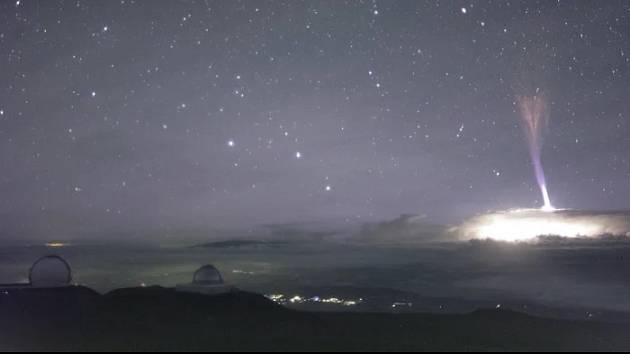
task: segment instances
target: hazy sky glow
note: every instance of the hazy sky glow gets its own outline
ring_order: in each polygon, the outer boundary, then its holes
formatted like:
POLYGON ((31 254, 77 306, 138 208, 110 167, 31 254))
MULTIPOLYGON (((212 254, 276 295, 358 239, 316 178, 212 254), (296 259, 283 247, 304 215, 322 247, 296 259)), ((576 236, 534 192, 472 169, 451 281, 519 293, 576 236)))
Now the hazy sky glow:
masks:
POLYGON ((517 97, 542 89, 548 102, 550 121, 542 157, 554 206, 593 209, 627 209, 630 198, 630 105, 627 98, 630 81, 630 3, 626 1, 492 1, 488 2, 412 1, 216 1, 20 1, 0 2, 0 238, 78 236, 93 234, 251 227, 272 223, 320 223, 351 224, 392 219, 402 214, 426 215, 429 221, 454 223, 485 210, 538 207, 542 203, 519 122, 517 97))

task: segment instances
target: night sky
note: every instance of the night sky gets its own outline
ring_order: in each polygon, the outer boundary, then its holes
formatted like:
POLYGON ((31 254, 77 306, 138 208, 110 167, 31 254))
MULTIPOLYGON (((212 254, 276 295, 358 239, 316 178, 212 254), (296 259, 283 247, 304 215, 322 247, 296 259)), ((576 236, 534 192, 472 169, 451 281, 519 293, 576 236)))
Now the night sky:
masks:
POLYGON ((550 105, 550 120, 542 155, 553 205, 585 210, 630 208, 630 3, 626 1, 305 1, 1 1, 0 7, 0 239, 27 237, 44 238, 194 230, 254 228, 263 224, 308 224, 353 225, 394 219, 402 214, 424 215, 434 223, 452 223, 489 210, 542 206, 519 119, 516 97, 542 90, 550 105))

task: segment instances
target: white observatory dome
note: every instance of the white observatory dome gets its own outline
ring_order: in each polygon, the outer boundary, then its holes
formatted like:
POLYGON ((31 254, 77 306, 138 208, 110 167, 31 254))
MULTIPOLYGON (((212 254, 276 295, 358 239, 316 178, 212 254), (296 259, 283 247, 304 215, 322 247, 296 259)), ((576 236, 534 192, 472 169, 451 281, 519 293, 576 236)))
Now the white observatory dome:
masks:
POLYGON ((197 270, 194 274, 193 279, 193 284, 204 285, 214 285, 223 284, 223 279, 219 271, 212 265, 205 265, 197 270))
POLYGON ((58 256, 46 256, 36 261, 31 268, 29 276, 30 285, 36 287, 61 287, 70 285, 72 278, 72 272, 69 264, 62 258, 58 256))

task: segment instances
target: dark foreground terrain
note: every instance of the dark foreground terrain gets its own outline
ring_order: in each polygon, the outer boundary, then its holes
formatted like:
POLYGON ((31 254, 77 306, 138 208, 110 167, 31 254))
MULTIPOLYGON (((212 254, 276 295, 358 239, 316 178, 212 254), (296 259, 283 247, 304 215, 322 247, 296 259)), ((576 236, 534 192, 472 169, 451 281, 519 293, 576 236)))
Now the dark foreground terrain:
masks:
POLYGON ((214 296, 179 293, 165 288, 134 288, 118 290, 103 296, 82 286, 56 289, 40 290, 35 289, 0 291, 0 350, 294 350, 526 350, 630 350, 630 325, 564 321, 536 318, 512 312, 492 310, 481 310, 467 315, 383 314, 355 313, 313 313, 292 311, 278 306, 261 295, 243 292, 214 296))

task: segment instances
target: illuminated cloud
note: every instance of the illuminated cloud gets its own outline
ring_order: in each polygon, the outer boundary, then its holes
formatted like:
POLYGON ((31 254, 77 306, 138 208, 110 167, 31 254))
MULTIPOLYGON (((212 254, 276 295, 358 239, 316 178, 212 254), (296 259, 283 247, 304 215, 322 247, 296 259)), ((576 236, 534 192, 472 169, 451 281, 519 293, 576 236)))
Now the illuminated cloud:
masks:
POLYGON ((609 212, 595 212, 572 210, 557 210, 552 212, 535 209, 519 209, 489 213, 474 217, 466 221, 461 225, 451 229, 461 240, 482 239, 491 239, 503 241, 528 241, 533 240, 540 236, 556 236, 568 238, 589 237, 595 237, 607 235, 630 236, 630 212, 613 211, 609 212))

